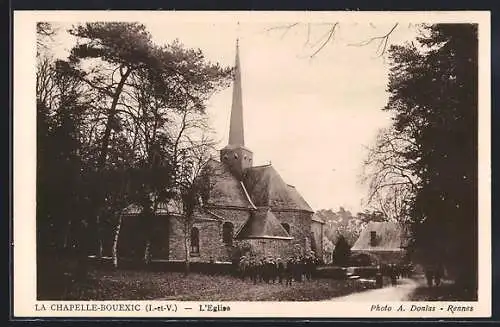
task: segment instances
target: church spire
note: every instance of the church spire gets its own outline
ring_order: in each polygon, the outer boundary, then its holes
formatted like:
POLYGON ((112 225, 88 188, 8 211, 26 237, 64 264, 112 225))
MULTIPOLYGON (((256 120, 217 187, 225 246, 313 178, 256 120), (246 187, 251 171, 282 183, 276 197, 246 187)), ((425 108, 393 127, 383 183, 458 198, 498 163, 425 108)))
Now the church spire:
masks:
POLYGON ((243 179, 245 172, 248 168, 252 167, 253 155, 251 151, 245 147, 244 140, 243 112, 242 95, 241 72, 239 53, 239 41, 237 38, 236 44, 235 69, 233 79, 233 92, 230 123, 228 145, 221 149, 220 154, 221 161, 229 167, 232 172, 239 180, 243 179))
POLYGON ((241 70, 239 56, 239 40, 237 38, 236 43, 235 68, 233 82, 233 87, 232 102, 230 123, 229 138, 228 145, 239 146, 244 146, 244 137, 243 114, 242 91, 241 74, 241 70))

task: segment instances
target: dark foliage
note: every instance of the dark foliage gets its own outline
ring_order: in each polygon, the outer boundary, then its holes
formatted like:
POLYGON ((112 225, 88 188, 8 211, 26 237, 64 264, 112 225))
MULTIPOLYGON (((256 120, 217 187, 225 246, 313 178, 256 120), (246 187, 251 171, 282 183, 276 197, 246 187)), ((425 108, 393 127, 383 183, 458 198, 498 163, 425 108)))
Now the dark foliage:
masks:
POLYGON ((411 163, 410 169, 419 179, 411 209, 414 254, 420 261, 430 264, 442 261, 450 272, 464 288, 477 288, 477 208, 478 118, 478 55, 477 24, 439 24, 426 27, 426 34, 418 38, 418 43, 391 47, 390 54, 392 65, 388 88, 390 99, 385 109, 394 113, 394 127, 397 132, 413 139, 413 145, 407 147, 401 155, 411 163))
POLYGON ((344 237, 345 236, 340 235, 337 240, 334 251, 333 252, 333 264, 335 264, 341 266, 345 266, 349 264, 349 259, 351 254, 350 247, 347 241, 344 237))
MULTIPOLYGON (((143 258, 147 261, 153 231, 150 222, 160 204, 168 201, 188 189, 190 198, 197 198, 196 192, 204 187, 194 183, 197 171, 190 166, 201 166, 210 146, 209 139, 198 140, 189 135, 195 130, 203 132, 209 129, 204 120, 206 102, 213 93, 228 85, 232 70, 208 62, 200 50, 185 48, 178 40, 163 46, 155 44, 143 25, 135 23, 96 22, 75 25, 69 32, 78 39, 67 60, 53 59, 48 50, 37 55, 37 244, 39 277, 46 281, 85 275, 88 254, 111 255, 118 239, 123 209, 133 202, 143 209, 136 231, 144 236, 143 258), (54 258, 60 259, 55 270, 54 258)), ((50 23, 37 23, 39 45, 51 50, 45 43, 58 34, 50 23)))

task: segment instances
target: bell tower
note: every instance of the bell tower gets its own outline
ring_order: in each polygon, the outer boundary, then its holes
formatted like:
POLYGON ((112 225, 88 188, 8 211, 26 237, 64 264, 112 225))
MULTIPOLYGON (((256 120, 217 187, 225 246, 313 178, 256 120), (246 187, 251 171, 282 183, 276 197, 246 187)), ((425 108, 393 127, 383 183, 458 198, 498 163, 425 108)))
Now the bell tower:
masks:
POLYGON ((252 167, 253 153, 245 147, 244 142, 243 106, 242 95, 241 70, 239 56, 239 42, 237 38, 236 45, 235 67, 233 79, 233 88, 231 114, 230 121, 229 138, 228 143, 224 148, 220 150, 220 161, 227 165, 236 177, 241 180, 246 169, 252 167))

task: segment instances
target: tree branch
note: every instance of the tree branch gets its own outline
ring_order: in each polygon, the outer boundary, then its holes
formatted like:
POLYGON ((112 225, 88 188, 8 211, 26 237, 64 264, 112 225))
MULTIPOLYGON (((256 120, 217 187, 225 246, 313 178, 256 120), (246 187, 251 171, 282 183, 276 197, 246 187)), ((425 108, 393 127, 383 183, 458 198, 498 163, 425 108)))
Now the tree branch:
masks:
POLYGON ((338 22, 333 25, 328 33, 328 37, 326 39, 320 46, 316 51, 314 51, 310 58, 312 58, 324 48, 330 41, 333 37, 335 33, 336 29, 338 25, 338 22))
POLYGON ((352 43, 348 45, 353 46, 365 46, 370 44, 376 41, 378 41, 377 53, 379 53, 378 57, 380 57, 386 52, 389 38, 390 36, 394 31, 398 25, 400 23, 395 23, 393 27, 385 34, 380 36, 373 37, 367 40, 357 43, 352 43), (382 51, 380 51, 380 48, 382 48, 382 51))

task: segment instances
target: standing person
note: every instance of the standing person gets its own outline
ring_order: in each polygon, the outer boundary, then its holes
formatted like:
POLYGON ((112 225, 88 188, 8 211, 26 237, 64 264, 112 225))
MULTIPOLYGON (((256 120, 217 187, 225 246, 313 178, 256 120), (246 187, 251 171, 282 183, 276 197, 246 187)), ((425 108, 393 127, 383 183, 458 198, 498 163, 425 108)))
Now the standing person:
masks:
POLYGON ((292 283, 292 279, 294 278, 295 270, 295 263, 293 258, 291 257, 287 260, 285 268, 285 279, 286 277, 285 283, 288 287, 289 284, 291 287, 292 283))
POLYGON ((390 267, 390 274, 391 284, 394 286, 398 285, 397 284, 397 268, 395 264, 391 264, 390 267))
POLYGON ((285 273, 285 267, 284 263, 281 258, 277 258, 277 270, 278 280, 281 285, 283 280, 285 273))
POLYGON ((302 282, 303 269, 303 265, 302 261, 300 257, 296 257, 295 259, 294 266, 295 269, 294 274, 294 280, 298 282, 302 282))
POLYGON ((250 259, 249 268, 250 277, 251 279, 254 283, 255 284, 257 283, 258 273, 258 263, 255 257, 251 257, 250 259))
POLYGON ((261 258, 259 262, 258 268, 259 274, 259 280, 260 282, 264 282, 266 278, 266 273, 265 269, 266 267, 266 263, 265 258, 261 258))
POLYGON ((438 264, 435 271, 434 278, 434 282, 435 286, 440 286, 442 277, 443 277, 444 271, 443 265, 442 264, 438 264))
POLYGON ((428 286, 428 287, 432 287, 433 285, 433 281, 434 275, 433 270, 429 265, 425 270, 425 274, 428 286))
POLYGON ((382 270, 380 265, 377 266, 376 278, 375 276, 376 286, 378 288, 382 288, 383 286, 383 275, 382 270))

